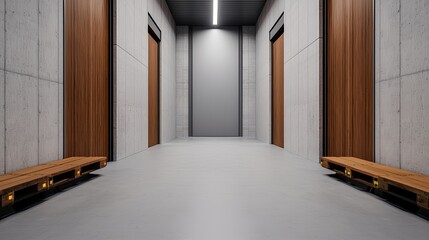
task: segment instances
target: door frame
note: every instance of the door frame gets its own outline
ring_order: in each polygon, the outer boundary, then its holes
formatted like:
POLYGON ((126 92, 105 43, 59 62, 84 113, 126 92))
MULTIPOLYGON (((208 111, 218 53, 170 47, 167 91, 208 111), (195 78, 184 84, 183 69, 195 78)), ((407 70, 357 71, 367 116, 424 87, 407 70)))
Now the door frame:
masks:
MULTIPOLYGON (((108 152, 107 161, 114 161, 113 150, 114 147, 113 142, 114 133, 113 135, 114 104, 114 65, 114 54, 113 43, 114 29, 113 16, 114 0, 107 0, 108 4, 108 152)), ((66 139, 67 138, 66 131, 67 122, 66 121, 66 80, 67 82, 66 73, 66 53, 66 30, 67 32, 66 25, 67 27, 66 20, 66 0, 62 0, 63 6, 63 23, 63 29, 62 33, 63 35, 63 116, 63 156, 67 155, 66 154, 66 148, 67 144, 66 139)))
MULTIPOLYGON (((270 91, 270 112, 271 110, 270 117, 271 128, 270 131, 270 144, 273 144, 273 125, 274 117, 273 104, 274 100, 273 87, 273 79, 274 67, 273 60, 274 62, 273 55, 273 45, 276 40, 283 34, 284 34, 284 12, 281 13, 281 14, 269 31, 270 51, 270 83, 270 87, 269 85, 270 91)), ((283 140, 284 138, 284 132, 283 134, 283 140)), ((284 121, 284 117, 283 115, 283 119, 284 121)), ((284 88, 283 91, 284 93, 284 88)), ((284 149, 284 144, 283 147, 284 149)))
MULTIPOLYGON (((323 63, 322 70, 323 74, 322 87, 322 107, 323 105, 322 114, 322 131, 323 137, 322 152, 323 156, 327 156, 328 146, 328 108, 327 104, 328 94, 328 43, 328 3, 329 0, 323 0, 323 22, 322 26, 323 36, 323 63)), ((373 105, 373 153, 372 153, 374 162, 376 162, 376 86, 376 58, 375 54, 376 48, 376 7, 375 0, 372 0, 373 20, 373 50, 372 54, 373 62, 373 105)))
MULTIPOLYGON (((161 143, 161 83, 160 79, 161 73, 161 50, 160 52, 161 46, 161 37, 162 33, 161 30, 152 17, 150 13, 148 13, 148 35, 149 35, 157 42, 158 46, 157 50, 158 58, 158 74, 157 78, 158 84, 158 100, 157 98, 158 104, 158 142, 155 146, 161 143)), ((148 100, 149 98, 149 92, 148 94, 148 100)), ((148 82, 149 84, 149 79, 148 82)), ((149 119, 149 114, 148 117, 149 119)), ((149 134, 148 137, 149 139, 149 134)))

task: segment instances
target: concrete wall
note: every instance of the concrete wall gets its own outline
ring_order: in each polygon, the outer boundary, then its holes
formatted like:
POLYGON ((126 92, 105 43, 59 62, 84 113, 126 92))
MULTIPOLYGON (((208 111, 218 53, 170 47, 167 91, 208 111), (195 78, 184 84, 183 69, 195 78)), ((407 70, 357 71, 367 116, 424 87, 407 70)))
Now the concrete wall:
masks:
POLYGON ((63 156, 63 38, 63 2, 59 0, 0 0, 0 7, 0 156, 0 174, 1 174, 55 160, 63 156))
POLYGON ((418 172, 429 175, 429 116, 429 23, 428 19, 429 13, 429 2, 424 0, 409 0, 405 1, 395 0, 376 0, 376 46, 375 50, 376 56, 376 108, 376 162, 418 172))
POLYGON ((243 26, 242 30, 243 38, 243 71, 242 73, 243 77, 243 137, 252 139, 256 137, 256 30, 255 26, 243 26))
POLYGON ((123 1, 115 0, 114 5, 115 12, 114 19, 114 53, 115 57, 114 76, 115 99, 114 110, 114 159, 119 160, 144 150, 148 148, 148 32, 148 12, 152 16, 162 32, 160 47, 160 109, 161 113, 160 124, 161 131, 160 136, 161 144, 175 138, 175 30, 175 24, 165 1, 157 0, 129 0, 123 1))
POLYGON ((189 136, 189 120, 188 122, 189 114, 188 103, 189 99, 188 94, 189 84, 189 77, 188 73, 189 67, 189 26, 177 26, 176 29, 176 136, 179 138, 185 138, 189 136))
MULTIPOLYGON (((255 105, 256 99, 256 78, 255 73, 256 69, 255 65, 256 45, 256 41, 255 26, 243 26, 242 30, 243 38, 243 107, 243 138, 255 138, 256 132, 256 109, 255 105)), ((179 138, 184 138, 188 137, 189 126, 188 105, 189 97, 188 93, 189 71, 189 26, 178 26, 176 29, 176 112, 176 136, 179 138)))
POLYGON ((269 31, 284 10, 285 40, 284 44, 285 54, 284 77, 284 91, 285 121, 284 126, 285 150, 314 161, 318 161, 321 153, 322 145, 322 97, 322 29, 322 0, 268 0, 258 20, 256 31, 256 133, 257 139, 267 143, 271 143, 271 58, 270 54, 271 44, 269 40, 269 31))

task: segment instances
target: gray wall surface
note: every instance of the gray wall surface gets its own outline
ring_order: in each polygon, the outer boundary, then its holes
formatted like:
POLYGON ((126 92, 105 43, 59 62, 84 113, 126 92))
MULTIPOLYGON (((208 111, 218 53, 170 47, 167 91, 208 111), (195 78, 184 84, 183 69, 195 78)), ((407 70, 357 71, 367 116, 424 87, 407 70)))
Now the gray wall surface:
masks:
POLYGON ((63 0, 0 0, 0 174, 11 172, 20 169, 44 163, 62 158, 63 154, 63 7, 63 0))
POLYGON ((247 138, 252 139, 256 138, 256 30, 255 26, 243 26, 242 31, 242 42, 243 40, 242 49, 243 58, 242 62, 243 66, 242 70, 243 82, 243 97, 242 101, 243 107, 243 124, 242 128, 243 138, 247 138))
POLYGON ((376 133, 376 162, 429 175, 429 48, 429 1, 423 0, 377 0, 375 8, 376 14, 376 41, 375 45, 376 63, 376 85, 375 89, 376 95, 376 121, 375 125, 376 133))
POLYGON ((284 138, 285 150, 317 162, 321 154, 322 146, 322 93, 322 27, 322 1, 318 0, 268 0, 259 18, 256 28, 256 133, 257 139, 267 143, 271 143, 271 58, 270 54, 271 44, 268 37, 269 30, 284 11, 284 35, 285 39, 284 46, 285 51, 284 82, 284 114, 284 138))
POLYGON ((175 90, 175 24, 165 0, 129 0, 125 1, 117 0, 114 3, 114 53, 115 57, 114 68, 114 159, 119 160, 144 150, 148 148, 148 27, 148 12, 152 16, 162 32, 160 47, 160 140, 163 143, 175 138, 176 133, 175 104, 176 97, 175 90))
POLYGON ((192 127, 193 136, 201 136, 205 137, 220 136, 239 136, 241 127, 239 122, 240 112, 239 92, 240 86, 239 73, 240 69, 239 62, 239 33, 238 28, 231 28, 214 29, 196 28, 193 29, 192 43, 193 53, 192 60, 193 64, 192 68, 193 72, 192 83, 192 127))
MULTIPOLYGON (((242 111, 243 123, 242 129, 243 133, 243 138, 247 138, 254 139, 256 134, 256 73, 255 75, 256 69, 256 33, 255 26, 242 26, 242 42, 243 66, 242 71, 243 81, 242 92, 243 90, 242 101, 243 107, 242 111)), ((188 103, 189 99, 188 95, 189 67, 189 26, 178 26, 176 29, 176 109, 176 136, 179 138, 184 138, 188 137, 189 124, 188 119, 188 103)))

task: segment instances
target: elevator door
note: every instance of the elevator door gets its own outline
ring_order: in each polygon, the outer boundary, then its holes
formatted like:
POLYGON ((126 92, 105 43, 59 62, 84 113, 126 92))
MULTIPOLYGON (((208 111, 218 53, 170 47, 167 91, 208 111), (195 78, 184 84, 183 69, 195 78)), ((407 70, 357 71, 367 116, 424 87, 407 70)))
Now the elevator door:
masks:
POLYGON ((108 0, 67 0, 65 8, 65 64, 65 141, 65 157, 78 156, 108 156, 108 83, 108 36, 109 30, 108 25, 109 21, 108 16, 108 0))
POLYGON ((327 93, 327 156, 351 156, 373 161, 373 138, 374 134, 373 119, 373 96, 374 92, 373 65, 373 36, 374 31, 373 22, 373 0, 328 0, 328 32, 327 93))
POLYGON ((150 147, 159 144, 159 46, 157 41, 149 34, 148 39, 149 46, 148 79, 148 115, 148 146, 150 147))
POLYGON ((273 74, 272 83, 272 144, 284 148, 284 35, 282 34, 272 45, 272 70, 273 74))
POLYGON ((241 111, 240 107, 239 58, 239 35, 238 28, 235 27, 216 29, 193 28, 192 44, 193 48, 192 63, 193 74, 192 81, 192 136, 199 137, 236 137, 240 135, 240 115, 241 111))

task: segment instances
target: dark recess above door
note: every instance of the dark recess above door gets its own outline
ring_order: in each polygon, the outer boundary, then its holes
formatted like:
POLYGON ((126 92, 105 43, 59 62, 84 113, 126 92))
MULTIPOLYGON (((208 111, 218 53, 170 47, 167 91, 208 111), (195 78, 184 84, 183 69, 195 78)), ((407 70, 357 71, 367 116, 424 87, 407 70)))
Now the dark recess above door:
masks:
MULTIPOLYGON (((264 0, 218 0, 219 2, 218 26, 230 26, 251 25, 255 25, 266 1, 264 0)), ((177 25, 209 26, 213 25, 213 0, 166 0, 168 5, 177 25)))

